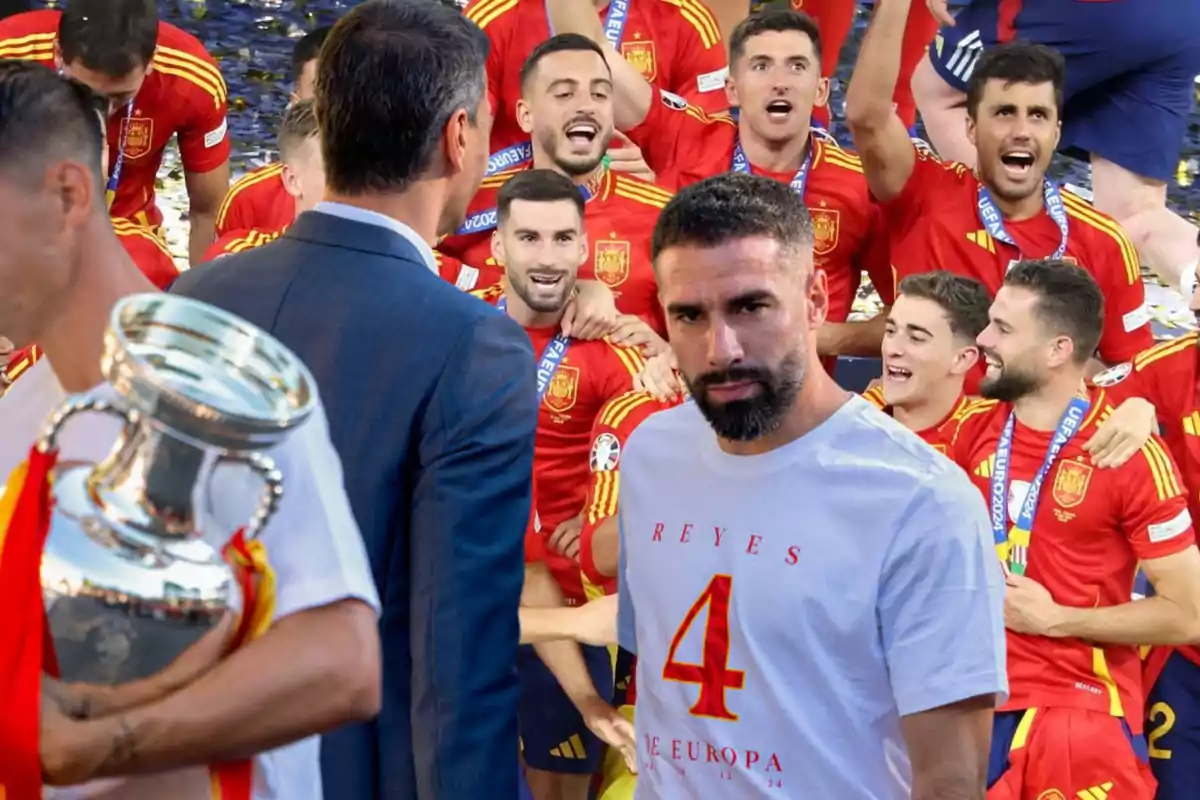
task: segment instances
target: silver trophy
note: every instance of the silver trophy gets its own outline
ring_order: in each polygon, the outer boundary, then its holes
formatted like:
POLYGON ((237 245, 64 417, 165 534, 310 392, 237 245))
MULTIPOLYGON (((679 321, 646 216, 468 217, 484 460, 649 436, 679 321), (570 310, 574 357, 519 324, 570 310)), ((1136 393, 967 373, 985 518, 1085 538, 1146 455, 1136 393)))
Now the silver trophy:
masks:
POLYGON ((315 405, 315 383, 302 361, 272 337, 237 317, 200 302, 173 295, 155 293, 126 297, 114 307, 106 334, 102 370, 116 394, 92 392, 71 397, 51 416, 37 447, 52 450, 73 417, 88 412, 117 416, 124 424, 110 453, 101 463, 59 462, 52 480, 54 508, 40 574, 50 632, 63 681, 113 685, 156 674, 243 606, 239 585, 220 548, 234 530, 215 531, 212 510, 223 502, 209 492, 214 471, 232 463, 247 466, 264 484, 258 507, 247 515, 245 534, 248 541, 262 530, 281 500, 284 483, 273 462, 260 452, 278 443, 307 418, 315 405))

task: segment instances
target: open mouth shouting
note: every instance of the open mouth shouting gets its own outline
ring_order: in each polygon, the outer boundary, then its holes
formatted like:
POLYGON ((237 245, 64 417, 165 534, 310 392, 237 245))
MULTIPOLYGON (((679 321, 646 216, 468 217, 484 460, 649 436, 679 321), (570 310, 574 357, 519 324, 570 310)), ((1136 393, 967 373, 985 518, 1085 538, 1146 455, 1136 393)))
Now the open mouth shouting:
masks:
POLYGON ((908 382, 912 377, 912 372, 905 368, 893 365, 886 365, 884 372, 884 376, 886 380, 901 384, 908 382))
POLYGON ((599 125, 593 120, 584 118, 573 121, 563 130, 573 152, 589 153, 593 145, 600 133, 599 125))
POLYGON ((1036 162, 1036 157, 1032 151, 1023 149, 1012 149, 1001 153, 1000 160, 1005 173, 1014 180, 1022 180, 1028 177, 1036 162))
POLYGON ((774 122, 783 122, 787 120, 794 108, 793 104, 789 101, 782 99, 775 99, 766 104, 766 110, 768 119, 774 122))
POLYGON ((544 271, 540 272, 532 272, 528 274, 528 278, 532 286, 539 290, 550 290, 560 287, 565 279, 567 273, 561 272, 555 272, 544 271))

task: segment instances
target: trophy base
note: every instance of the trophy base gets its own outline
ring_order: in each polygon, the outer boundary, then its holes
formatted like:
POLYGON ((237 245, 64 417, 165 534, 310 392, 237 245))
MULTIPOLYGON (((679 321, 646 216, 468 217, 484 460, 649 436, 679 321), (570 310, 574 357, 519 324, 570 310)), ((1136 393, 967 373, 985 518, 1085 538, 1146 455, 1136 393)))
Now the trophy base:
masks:
POLYGON ((219 552, 201 538, 175 543, 128 529, 98 514, 87 484, 93 465, 60 467, 54 478, 55 508, 42 560, 41 575, 49 629, 63 681, 113 685, 153 676, 218 626, 226 613, 240 606, 233 574, 219 552))

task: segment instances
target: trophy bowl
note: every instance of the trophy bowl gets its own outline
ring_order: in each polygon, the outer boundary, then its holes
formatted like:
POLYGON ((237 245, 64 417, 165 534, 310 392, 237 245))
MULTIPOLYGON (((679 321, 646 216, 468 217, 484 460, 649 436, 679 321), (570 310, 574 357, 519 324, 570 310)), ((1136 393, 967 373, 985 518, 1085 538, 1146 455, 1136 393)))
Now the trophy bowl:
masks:
POLYGON ((154 675, 220 626, 223 619, 242 610, 241 589, 222 551, 234 530, 220 529, 213 512, 223 501, 209 492, 214 471, 228 464, 250 469, 246 479, 262 483, 262 496, 241 531, 250 540, 263 528, 283 496, 283 478, 263 450, 278 444, 308 418, 317 402, 315 383, 301 360, 270 335, 235 316, 201 302, 174 295, 157 293, 128 296, 113 307, 101 366, 108 384, 68 398, 49 420, 37 447, 46 452, 56 449, 60 432, 80 414, 103 414, 120 420, 119 433, 107 457, 99 462, 59 462, 52 477, 53 513, 42 559, 41 576, 48 623, 61 678, 66 681, 113 685, 154 675))

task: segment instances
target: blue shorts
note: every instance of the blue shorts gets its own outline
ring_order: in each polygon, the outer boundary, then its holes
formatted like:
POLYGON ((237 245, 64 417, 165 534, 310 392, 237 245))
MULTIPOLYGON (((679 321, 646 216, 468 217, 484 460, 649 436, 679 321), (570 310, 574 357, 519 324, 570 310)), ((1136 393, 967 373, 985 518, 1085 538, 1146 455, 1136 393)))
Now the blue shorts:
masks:
POLYGON ((955 27, 941 29, 930 48, 930 59, 939 76, 962 92, 983 50, 997 43, 1017 39, 1048 45, 1062 53, 1067 64, 1061 150, 1075 156, 1098 155, 1140 175, 1167 182, 1174 174, 1192 103, 1194 79, 1200 72, 1200 3, 1180 0, 1109 0, 1105 3, 1070 0, 971 0, 957 15, 955 27))
MULTIPOLYGON (((594 774, 602 765, 605 745, 588 730, 581 717, 552 674, 538 656, 532 646, 522 645, 518 654, 518 671, 521 683, 519 722, 525 763, 531 768, 558 774, 594 774)), ((594 684, 602 699, 611 700, 613 693, 613 671, 608 648, 581 646, 583 655, 594 684)))
POLYGON ((1176 651, 1171 655, 1148 697, 1148 717, 1146 723, 1151 768, 1159 784, 1157 800, 1174 800, 1193 799, 1200 795, 1200 694, 1200 668, 1176 651))

